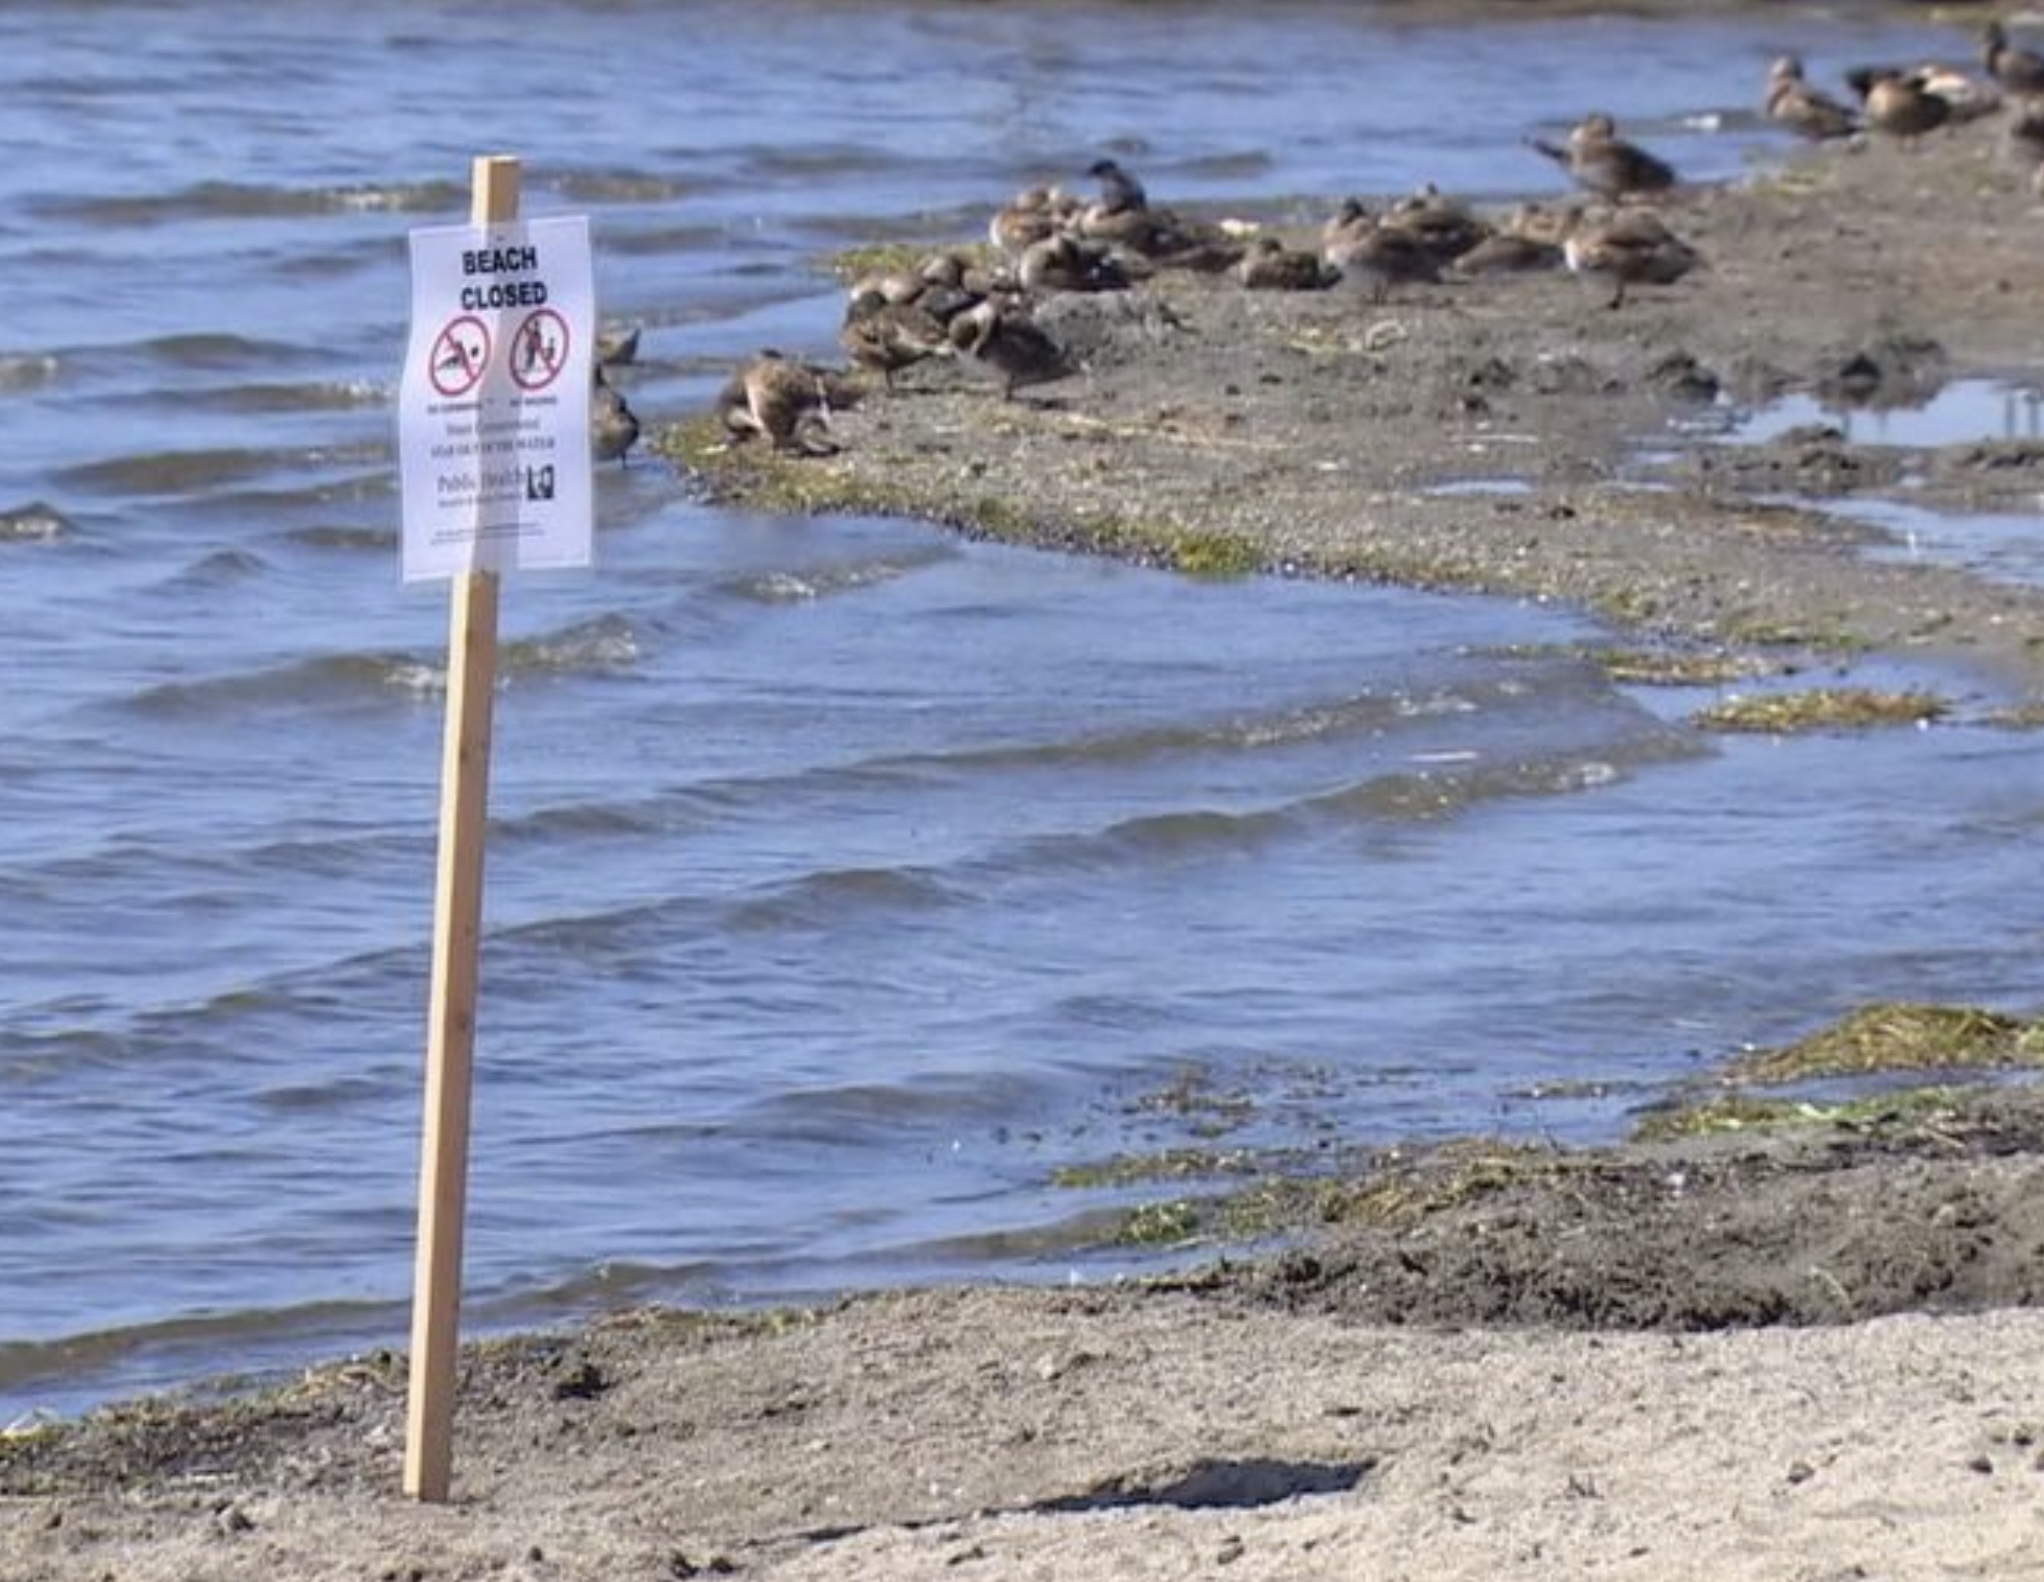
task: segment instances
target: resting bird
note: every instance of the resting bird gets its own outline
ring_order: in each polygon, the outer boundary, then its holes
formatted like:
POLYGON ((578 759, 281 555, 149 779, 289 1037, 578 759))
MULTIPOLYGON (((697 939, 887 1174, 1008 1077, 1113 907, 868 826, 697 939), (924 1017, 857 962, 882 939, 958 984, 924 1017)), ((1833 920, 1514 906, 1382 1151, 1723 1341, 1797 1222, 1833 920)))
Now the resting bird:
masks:
POLYGON ((997 251, 1013 261, 1031 244, 1076 227, 1086 203, 1060 186, 1036 185, 1023 190, 998 210, 989 222, 989 239, 997 251))
POLYGON ((839 343, 857 365, 879 371, 886 388, 894 389, 894 372, 933 357, 951 355, 952 349, 945 324, 914 296, 895 301, 878 289, 866 286, 851 293, 838 335, 839 343))
POLYGON ((952 319, 948 332, 956 349, 970 355, 1003 379, 1003 400, 1012 400, 1016 391, 1024 386, 1055 381, 1081 371, 1061 345, 1031 318, 1024 307, 991 296, 952 319))
POLYGON ((1564 147, 1538 139, 1529 139, 1530 146, 1563 166, 1577 184, 1611 201, 1622 201, 1629 196, 1658 193, 1675 186, 1677 178, 1672 166, 1639 146, 1618 137, 1615 123, 1610 115, 1598 111, 1586 117, 1571 132, 1564 147))
POLYGON ((1581 276, 1610 278, 1614 288, 1608 306, 1614 309, 1623 304, 1627 286, 1636 283, 1670 284, 1683 277, 1701 261, 1694 249, 1673 235, 1654 213, 1640 209, 1590 210, 1577 220, 1562 245, 1568 269, 1581 276))
POLYGON ((1440 192, 1432 182, 1427 182, 1411 195, 1395 201, 1380 222, 1385 227, 1407 232, 1441 265, 1464 254, 1490 234, 1490 228, 1477 218, 1465 204, 1440 192))
MULTIPOLYGON (((1870 129, 1908 144, 1951 120, 1951 106, 1946 99, 1927 90, 1920 75, 1889 68, 1867 68, 1864 80, 1864 105, 1866 124, 1870 129)), ((1848 80, 1860 87, 1860 81, 1849 74, 1848 80)))
POLYGON ((1239 281, 1246 289, 1292 291, 1325 289, 1340 279, 1340 273, 1317 253, 1288 247, 1277 237, 1264 235, 1253 238, 1236 268, 1239 281))
POLYGON ((1016 267, 1016 277, 1023 290, 1030 293, 1111 291, 1129 288, 1131 281, 1128 271, 1106 245, 1059 232, 1029 245, 1023 252, 1016 267))
POLYGON ((1350 197, 1322 229, 1322 258, 1344 280, 1368 286, 1372 302, 1384 302, 1395 285, 1415 281, 1431 283, 1439 281, 1439 265, 1424 241, 1414 233, 1381 222, 1358 201, 1350 197))
POLYGON ((1498 223, 1493 233, 1453 260, 1450 270, 1458 276, 1535 272, 1562 267, 1565 261, 1562 243, 1576 216, 1567 211, 1553 210, 1534 202, 1513 207, 1498 223))
POLYGON ((1820 141, 1849 137, 1860 131, 1859 119, 1848 107, 1805 82, 1802 62, 1798 56, 1788 55, 1775 60, 1769 72, 1765 97, 1765 112, 1771 120, 1805 138, 1820 141))

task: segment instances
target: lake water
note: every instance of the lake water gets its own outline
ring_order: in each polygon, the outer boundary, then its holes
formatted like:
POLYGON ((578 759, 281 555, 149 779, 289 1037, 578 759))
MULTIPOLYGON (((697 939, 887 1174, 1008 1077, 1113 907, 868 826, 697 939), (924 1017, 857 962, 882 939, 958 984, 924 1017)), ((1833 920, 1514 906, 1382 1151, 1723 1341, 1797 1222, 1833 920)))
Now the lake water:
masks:
MULTIPOLYGON (((1681 723, 1695 696, 1628 692, 1571 652, 1596 630, 1553 608, 1275 581, 1217 585, 969 543, 913 523, 778 520, 712 509, 648 459, 600 477, 598 569, 506 585, 467 1278, 471 1329, 551 1321, 624 1301, 743 1302, 917 1278, 1100 1279, 1130 1265, 1093 1245, 1099 1214, 1142 1193, 1059 1189, 1057 1170, 1202 1139, 1297 1149, 1492 1129, 1589 1140, 1741 1043, 1789 1038, 1870 997, 2030 1004, 2044 779, 2033 741, 1983 723, 1994 698, 1951 676, 1962 711, 1939 728, 1847 739, 1709 740, 1681 723)), ((10 297, 0 367, 0 1192, 0 1417, 406 1338, 447 616, 444 588, 399 585, 392 431, 411 227, 462 221, 473 154, 521 155, 527 212, 590 215, 604 316, 646 326, 630 399, 654 423, 700 409, 733 360, 766 343, 826 354, 840 309, 822 255, 886 237, 968 239, 1016 188, 1118 153, 1161 199, 1321 210, 1346 191, 1552 192, 1553 173, 1522 141, 1601 105, 1696 178, 1734 178, 1781 148, 1751 110, 1768 59, 1793 47, 1830 79, 1845 15, 1854 59, 1969 52, 1968 35, 1912 17, 1772 9, 1723 16, 1436 19, 1406 8, 1087 4, 358 4, 15 4, 0 10, 0 245, 10 297)))

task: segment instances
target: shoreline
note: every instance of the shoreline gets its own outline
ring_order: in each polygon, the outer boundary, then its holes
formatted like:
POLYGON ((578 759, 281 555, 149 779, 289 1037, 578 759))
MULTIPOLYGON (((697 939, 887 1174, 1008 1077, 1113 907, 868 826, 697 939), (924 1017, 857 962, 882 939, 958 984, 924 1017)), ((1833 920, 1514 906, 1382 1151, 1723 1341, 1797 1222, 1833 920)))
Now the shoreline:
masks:
MULTIPOLYGON (((2044 1414, 2044 1095, 2029 1087, 1966 1087, 1778 1125, 1740 1117, 1700 1134, 1573 1151, 1483 1142, 1384 1152, 1267 1186, 1291 1245, 1245 1259, 1239 1234, 1185 1274, 1063 1289, 963 1285, 734 1315, 642 1310, 464 1348, 454 1504, 424 1508, 400 1498, 404 1367, 378 1352, 210 1404, 157 1396, 0 1439, 0 1582, 335 1576, 419 1579, 1130 1577, 1806 1578, 2035 1575, 2044 1414)), ((2044 218, 1994 155, 1992 125, 1962 128, 1921 151, 1819 149, 1745 185, 1684 193, 1669 215, 1711 268, 1615 310, 1563 275, 1411 290, 1380 306, 1345 293, 1247 294, 1226 281, 1168 275, 1130 296, 1061 305, 1091 350, 1089 373, 1008 403, 970 368, 922 368, 837 416, 832 457, 710 450, 714 420, 692 419, 659 443, 722 497, 773 509, 889 511, 1020 544, 1116 555, 1198 574, 1347 577, 1578 604, 1644 644, 1836 666, 1898 658, 1977 670, 2031 704, 2044 697, 2044 592, 1865 557, 1870 533, 1820 509, 1827 500, 1902 497, 1942 509, 2038 509, 2044 439, 1999 438, 1913 451, 1813 431, 1731 448, 1670 424, 1833 387, 1847 364, 1872 363, 1875 401, 1966 379, 2044 374, 2044 334, 2027 289, 2044 218)), ((2035 1024, 2005 1032, 2026 1064, 2035 1024)))

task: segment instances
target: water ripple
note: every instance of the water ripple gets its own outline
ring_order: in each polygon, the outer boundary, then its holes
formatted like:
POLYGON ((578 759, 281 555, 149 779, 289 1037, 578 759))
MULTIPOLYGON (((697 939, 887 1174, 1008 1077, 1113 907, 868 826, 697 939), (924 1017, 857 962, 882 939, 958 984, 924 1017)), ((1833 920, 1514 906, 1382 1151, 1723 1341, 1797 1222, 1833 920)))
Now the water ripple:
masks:
POLYGON ((45 196, 30 203, 30 210, 41 218, 109 228, 151 227, 200 220, 284 218, 353 213, 441 214, 462 212, 468 202, 466 186, 450 181, 302 188, 213 180, 194 184, 170 193, 109 196, 45 196))

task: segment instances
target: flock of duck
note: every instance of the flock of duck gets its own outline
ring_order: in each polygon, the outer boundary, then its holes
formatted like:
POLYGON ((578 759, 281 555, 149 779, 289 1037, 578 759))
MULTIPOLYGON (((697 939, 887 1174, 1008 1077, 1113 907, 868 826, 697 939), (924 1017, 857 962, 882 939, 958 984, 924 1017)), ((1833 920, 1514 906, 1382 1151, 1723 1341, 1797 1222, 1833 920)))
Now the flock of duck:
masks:
MULTIPOLYGON (((900 371, 931 359, 962 359, 998 380, 1002 397, 1082 371, 1078 360, 1036 316, 1037 306, 1057 294, 1124 290, 1165 269, 1231 276, 1247 290, 1312 291, 1350 283, 1380 303, 1401 285, 1560 269, 1609 287, 1608 306, 1622 307, 1630 287, 1678 282, 1702 261, 1652 205, 1680 184, 1669 162, 1621 135, 1611 115, 1586 115, 1560 143, 1529 137, 1528 147, 1556 163, 1585 198, 1560 207, 1528 202, 1490 220, 1429 184, 1377 211, 1350 197, 1324 222, 1315 246, 1295 246, 1252 227, 1194 220, 1152 203, 1140 179, 1113 159, 1100 159, 1087 170, 1098 192, 1086 201, 1054 185, 1030 186, 998 209, 988 225, 991 263, 949 250, 933 253, 914 269, 866 275, 850 285, 838 340, 854 365, 891 390, 900 371)), ((1764 113, 1772 123, 1811 141, 1884 137, 1909 145, 1937 129, 2013 107, 2003 144, 2044 199, 2044 56, 2011 43, 1999 22, 1981 32, 1981 77, 1944 66, 1854 68, 1842 77, 1853 98, 1832 97, 1806 80, 1800 59, 1787 55, 1773 63, 1763 92, 1764 113)), ((832 407, 857 398, 861 384, 844 373, 767 350, 737 368, 714 399, 728 445, 763 438, 778 451, 818 455, 834 448, 824 436, 832 407)), ((638 427, 613 390, 600 399, 617 434, 638 427)))

